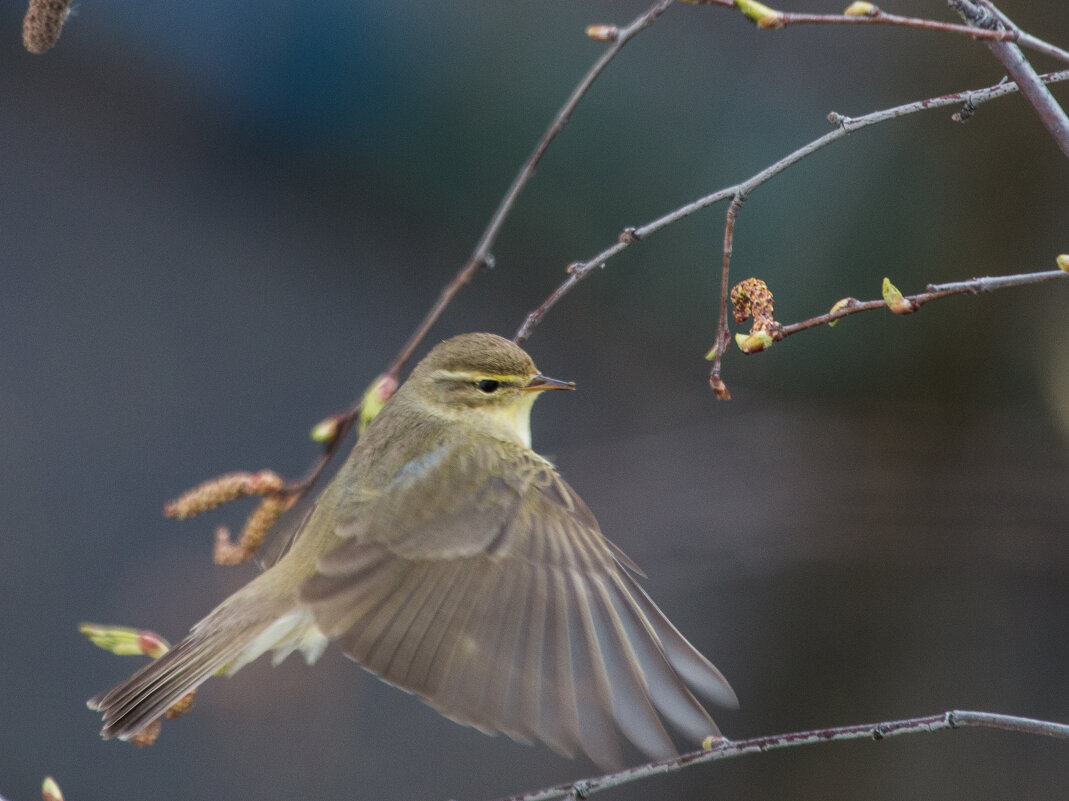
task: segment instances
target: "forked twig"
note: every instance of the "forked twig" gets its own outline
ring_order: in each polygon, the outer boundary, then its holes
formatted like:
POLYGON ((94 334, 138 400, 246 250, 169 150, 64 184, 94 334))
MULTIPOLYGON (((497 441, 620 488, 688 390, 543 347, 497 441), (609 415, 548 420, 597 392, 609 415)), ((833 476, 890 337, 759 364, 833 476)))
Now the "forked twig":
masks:
POLYGON ((986 41, 986 45, 995 57, 1002 63, 1011 79, 1020 86, 1022 94, 1035 110, 1040 119, 1064 154, 1069 158, 1069 118, 1042 82, 1034 69, 1014 42, 1020 40, 1016 34, 1020 31, 990 0, 950 0, 950 5, 955 8, 966 22, 976 30, 1002 31, 1014 34, 1010 41, 986 41))
POLYGON ((424 338, 460 289, 476 275, 480 269, 494 265, 491 249, 502 226, 517 198, 532 176, 546 151, 570 119, 577 106, 599 76, 625 45, 639 33, 651 25, 674 0, 659 0, 655 4, 624 27, 615 29, 609 45, 572 92, 518 172, 465 265, 443 289, 438 299, 412 334, 385 373, 397 379, 400 373, 424 338))

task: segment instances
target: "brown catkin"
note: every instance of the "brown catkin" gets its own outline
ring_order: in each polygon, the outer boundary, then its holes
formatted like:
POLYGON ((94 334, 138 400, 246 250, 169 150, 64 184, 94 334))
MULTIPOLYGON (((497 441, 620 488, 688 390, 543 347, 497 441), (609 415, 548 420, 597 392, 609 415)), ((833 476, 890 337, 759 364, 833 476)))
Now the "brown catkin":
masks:
POLYGON ((23 43, 28 51, 35 54, 43 54, 52 48, 57 41, 69 13, 70 0, 30 0, 23 26, 23 43))

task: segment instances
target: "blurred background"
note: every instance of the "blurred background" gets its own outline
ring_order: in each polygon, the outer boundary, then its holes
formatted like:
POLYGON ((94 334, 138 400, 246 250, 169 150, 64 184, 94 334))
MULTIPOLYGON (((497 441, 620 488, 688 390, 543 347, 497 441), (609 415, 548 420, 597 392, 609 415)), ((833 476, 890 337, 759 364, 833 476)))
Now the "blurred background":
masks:
MULTIPOLYGON (((183 524, 161 519, 162 502, 226 470, 270 468, 297 477, 315 458, 310 426, 350 403, 388 362, 472 248, 521 161, 602 46, 583 37, 586 24, 628 21, 649 4, 627 0, 321 2, 84 0, 51 53, 33 57, 20 47, 21 4, 0 10, 0 263, 0 793, 11 801, 36 798, 42 775, 54 774, 69 799, 491 798, 595 774, 594 766, 455 725, 330 650, 313 670, 294 657, 275 670, 265 661, 203 688, 195 710, 146 750, 103 740, 84 700, 140 666, 91 647, 75 629, 84 620, 149 627, 174 640, 255 571, 210 564, 214 525, 239 526, 248 510, 237 505, 183 524)), ((734 400, 714 401, 703 358, 715 334, 723 204, 632 247, 562 301, 528 344, 547 374, 579 382, 580 392, 544 399, 534 413, 535 447, 553 458, 600 519, 604 530, 646 570, 650 595, 734 683, 742 709, 716 714, 731 738, 972 708, 1069 721, 1069 281, 939 302, 906 319, 873 312, 785 341, 759 357, 730 352, 723 370, 734 400)), ((676 4, 610 66, 545 159, 494 248, 497 266, 466 288, 431 334, 431 342, 470 329, 510 334, 564 277, 564 267, 612 244, 619 231, 749 175, 828 130, 828 111, 851 115, 1000 81, 1002 72, 984 47, 965 38, 888 28, 799 28, 763 33, 725 9, 676 4)), ((1023 100, 1014 96, 983 106, 966 126, 951 122, 949 108, 855 132, 759 189, 744 207, 736 229, 733 275, 768 280, 784 323, 821 313, 842 296, 876 297, 885 274, 908 294, 932 282, 1053 268, 1055 254, 1069 250, 1069 165, 1023 100)), ((973 730, 780 752, 707 766, 610 792, 605 798, 1064 799, 1069 773, 1065 742, 973 730)), ((1069 46, 1069 17, 1061 0, 1004 0, 1001 7, 1029 32, 1069 46)), ((887 10, 952 20, 943 2, 903 0, 887 10)), ((838 13, 847 0, 812 0, 785 8, 838 13)))

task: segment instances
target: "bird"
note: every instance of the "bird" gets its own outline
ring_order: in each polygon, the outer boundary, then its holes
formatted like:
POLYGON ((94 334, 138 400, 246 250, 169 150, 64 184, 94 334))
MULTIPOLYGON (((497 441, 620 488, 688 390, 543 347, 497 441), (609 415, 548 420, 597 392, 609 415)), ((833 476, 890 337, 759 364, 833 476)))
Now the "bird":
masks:
POLYGON ((696 694, 724 707, 737 707, 736 695, 723 675, 679 632, 637 583, 643 572, 602 533, 592 512, 549 461, 531 450, 530 412, 535 399, 548 390, 574 389, 574 384, 543 376, 523 348, 495 334, 469 332, 434 345, 370 423, 339 470, 319 496, 284 555, 207 615, 172 649, 113 688, 89 700, 88 707, 103 713, 103 738, 134 739, 215 673, 230 675, 270 650, 276 665, 297 649, 313 664, 330 641, 337 641, 347 656, 384 681, 416 695, 448 718, 490 734, 501 732, 522 743, 540 741, 569 758, 583 752, 603 769, 623 766, 622 738, 654 760, 677 754, 674 735, 694 743, 722 735, 696 694))

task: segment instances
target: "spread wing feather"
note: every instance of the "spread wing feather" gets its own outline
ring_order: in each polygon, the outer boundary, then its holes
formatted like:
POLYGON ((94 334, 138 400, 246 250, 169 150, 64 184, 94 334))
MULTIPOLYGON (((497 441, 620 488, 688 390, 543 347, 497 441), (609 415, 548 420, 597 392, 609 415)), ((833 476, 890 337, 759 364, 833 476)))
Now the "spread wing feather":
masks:
POLYGON ((407 466, 375 497, 337 527, 338 545, 319 560, 317 573, 302 586, 300 594, 324 632, 340 639, 347 654, 388 682, 415 693, 448 717, 487 731, 501 731, 520 741, 541 740, 567 756, 582 750, 602 766, 622 765, 619 732, 650 757, 665 757, 675 749, 661 718, 694 740, 719 731, 687 685, 720 702, 732 703, 735 697, 721 674, 682 637, 628 573, 635 566, 602 535, 591 512, 548 463, 522 448, 502 458, 500 446, 446 446, 407 466), (414 498, 421 499, 417 509, 400 507, 414 498), (451 485, 442 487, 441 475, 453 476, 451 485))

